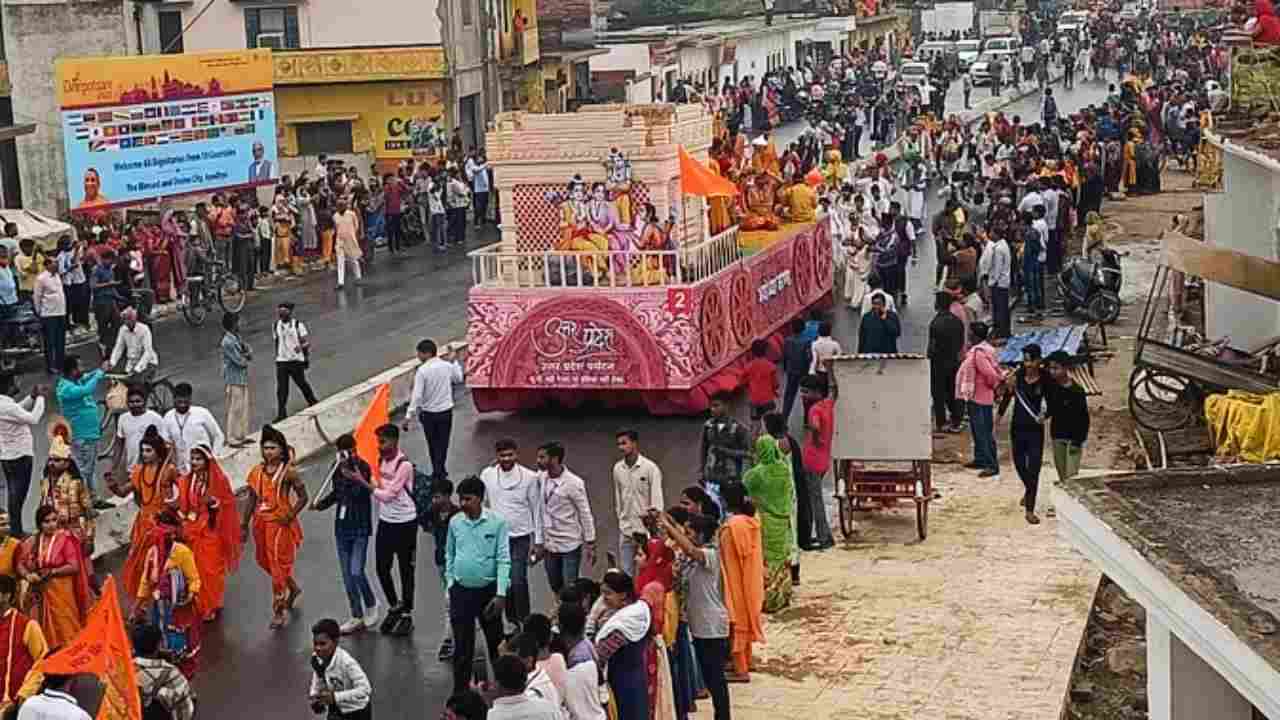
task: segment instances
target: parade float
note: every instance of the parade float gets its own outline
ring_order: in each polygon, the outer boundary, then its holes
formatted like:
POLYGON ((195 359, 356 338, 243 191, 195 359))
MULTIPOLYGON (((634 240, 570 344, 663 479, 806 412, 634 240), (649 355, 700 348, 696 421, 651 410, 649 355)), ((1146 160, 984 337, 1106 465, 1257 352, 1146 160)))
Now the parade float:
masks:
POLYGON ((467 379, 477 410, 510 411, 547 406, 643 407, 657 415, 701 413, 715 392, 737 388, 753 342, 766 339, 776 359, 787 323, 813 306, 828 303, 832 284, 832 245, 826 218, 790 223, 785 213, 774 213, 780 179, 744 170, 738 186, 708 169, 714 117, 699 105, 585 106, 575 113, 548 115, 517 112, 498 115, 486 139, 501 207, 501 242, 472 252, 473 284, 469 294, 467 379), (708 209, 715 202, 739 206, 728 228, 713 228, 708 209))

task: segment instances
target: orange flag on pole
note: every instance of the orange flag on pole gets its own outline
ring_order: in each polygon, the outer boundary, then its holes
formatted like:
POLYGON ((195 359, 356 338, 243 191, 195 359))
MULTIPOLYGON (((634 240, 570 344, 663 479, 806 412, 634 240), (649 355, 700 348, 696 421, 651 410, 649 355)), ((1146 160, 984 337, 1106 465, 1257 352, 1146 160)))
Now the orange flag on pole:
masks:
POLYGON ((681 190, 685 194, 707 197, 728 196, 738 195, 740 191, 736 184, 731 181, 712 172, 709 168, 695 160, 683 147, 679 145, 678 152, 681 176, 681 190))
POLYGON ((117 595, 115 579, 109 576, 104 585, 102 595, 90 611, 83 629, 70 643, 38 663, 34 669, 45 674, 65 675, 88 674, 96 675, 104 687, 104 695, 96 720, 142 720, 142 711, 130 639, 127 634, 117 595))
POLYGON ((378 478, 379 454, 376 433, 377 428, 390 422, 390 384, 384 383, 378 387, 356 428, 354 434, 357 455, 367 463, 373 471, 374 483, 378 478))

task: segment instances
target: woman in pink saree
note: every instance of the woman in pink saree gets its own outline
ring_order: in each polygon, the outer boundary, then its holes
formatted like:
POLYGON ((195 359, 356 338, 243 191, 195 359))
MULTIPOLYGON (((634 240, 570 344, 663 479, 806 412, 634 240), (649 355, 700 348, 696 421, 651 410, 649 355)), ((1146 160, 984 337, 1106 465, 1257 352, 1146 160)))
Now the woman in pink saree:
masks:
POLYGON ((180 298, 185 297, 185 284, 187 271, 185 262, 187 239, 188 235, 186 219, 184 213, 170 209, 164 213, 161 224, 161 229, 171 260, 171 268, 172 284, 176 295, 180 298))
POLYGON ((606 237, 612 256, 611 268, 617 277, 624 277, 628 270, 628 259, 626 254, 632 247, 635 241, 635 231, 622 222, 617 209, 609 199, 605 183, 597 182, 592 187, 587 216, 590 234, 606 237))

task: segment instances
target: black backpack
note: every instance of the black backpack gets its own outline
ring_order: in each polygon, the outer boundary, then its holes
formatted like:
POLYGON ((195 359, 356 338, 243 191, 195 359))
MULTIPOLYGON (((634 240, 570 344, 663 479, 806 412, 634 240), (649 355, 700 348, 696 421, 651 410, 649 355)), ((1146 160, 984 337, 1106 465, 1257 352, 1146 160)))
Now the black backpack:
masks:
POLYGON ((411 615, 401 612, 390 612, 380 625, 379 630, 382 634, 395 637, 406 637, 412 634, 414 627, 411 615))
POLYGON ((416 521, 420 528, 425 532, 430 530, 432 518, 432 480, 430 476, 418 469, 416 465, 406 459, 401 462, 409 462, 413 467, 412 488, 409 493, 411 499, 415 507, 416 521))

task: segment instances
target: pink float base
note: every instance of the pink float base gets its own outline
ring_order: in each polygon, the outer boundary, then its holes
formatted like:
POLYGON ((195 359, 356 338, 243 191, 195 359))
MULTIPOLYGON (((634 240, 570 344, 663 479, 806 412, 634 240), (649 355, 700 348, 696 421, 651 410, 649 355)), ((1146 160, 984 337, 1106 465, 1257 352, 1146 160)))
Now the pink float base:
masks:
MULTIPOLYGON (((609 410, 644 410, 655 416, 682 416, 697 415, 707 411, 711 397, 720 392, 735 392, 744 386, 744 371, 751 358, 749 351, 740 354, 698 385, 688 389, 648 390, 624 389, 568 389, 488 388, 472 387, 471 392, 475 407, 481 412, 517 412, 556 407, 570 410, 588 406, 609 410)), ((775 362, 780 362, 782 347, 789 327, 785 326, 765 338, 769 345, 768 357, 775 362)), ((827 293, 811 306, 793 316, 804 316, 814 309, 827 309, 833 305, 831 293, 827 293)))

